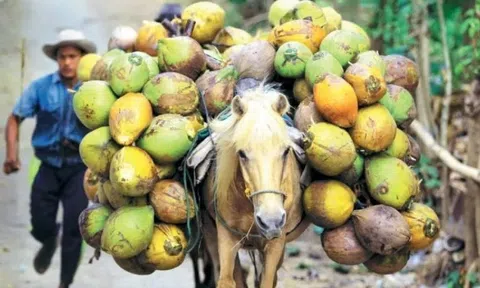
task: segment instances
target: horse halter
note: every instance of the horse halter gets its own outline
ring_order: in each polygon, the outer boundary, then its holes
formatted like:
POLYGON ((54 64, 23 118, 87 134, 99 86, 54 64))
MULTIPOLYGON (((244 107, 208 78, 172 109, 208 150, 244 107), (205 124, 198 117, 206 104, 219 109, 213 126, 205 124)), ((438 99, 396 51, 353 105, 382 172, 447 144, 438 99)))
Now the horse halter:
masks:
POLYGON ((284 198, 284 200, 287 196, 287 194, 285 192, 277 190, 268 190, 270 189, 263 190, 259 190, 252 193, 248 188, 245 189, 245 193, 249 200, 252 201, 254 196, 259 196, 257 195, 269 193, 282 195, 284 198))

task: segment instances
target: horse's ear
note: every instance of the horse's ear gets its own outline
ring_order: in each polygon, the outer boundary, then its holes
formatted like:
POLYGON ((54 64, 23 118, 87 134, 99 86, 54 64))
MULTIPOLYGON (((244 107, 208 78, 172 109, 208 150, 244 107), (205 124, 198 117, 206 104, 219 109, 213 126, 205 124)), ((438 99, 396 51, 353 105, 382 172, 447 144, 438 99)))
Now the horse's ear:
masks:
POLYGON ((280 93, 278 98, 277 99, 273 104, 273 109, 281 115, 283 116, 286 112, 287 113, 290 108, 290 105, 286 96, 285 95, 280 93))
POLYGON ((246 110, 246 108, 240 96, 236 95, 232 100, 232 109, 233 113, 240 117, 245 114, 246 110))

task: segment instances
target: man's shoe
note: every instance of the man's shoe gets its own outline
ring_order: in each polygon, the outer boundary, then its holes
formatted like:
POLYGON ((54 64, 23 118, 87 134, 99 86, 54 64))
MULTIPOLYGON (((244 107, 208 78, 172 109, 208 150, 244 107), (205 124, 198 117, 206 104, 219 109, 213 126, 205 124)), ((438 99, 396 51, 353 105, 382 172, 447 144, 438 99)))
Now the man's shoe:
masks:
POLYGON ((37 273, 42 274, 49 268, 52 259, 58 245, 58 239, 59 238, 55 237, 51 239, 44 242, 42 247, 37 253, 34 260, 34 267, 37 273))

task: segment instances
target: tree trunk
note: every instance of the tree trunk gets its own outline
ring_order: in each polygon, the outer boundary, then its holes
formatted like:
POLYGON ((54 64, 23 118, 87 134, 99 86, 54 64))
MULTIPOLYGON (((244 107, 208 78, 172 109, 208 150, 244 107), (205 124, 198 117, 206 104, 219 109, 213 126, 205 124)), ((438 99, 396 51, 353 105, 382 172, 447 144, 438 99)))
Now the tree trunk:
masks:
MULTIPOLYGON (((480 247, 479 243, 480 237, 480 183, 467 179, 467 189, 468 193, 466 196, 464 209, 465 229, 465 241, 466 269, 475 262, 480 254, 480 247)), ((474 167, 480 167, 480 77, 479 75, 472 85, 472 90, 470 94, 465 100, 465 114, 469 117, 468 124, 468 138, 469 136, 467 159, 467 164, 474 167)))
MULTIPOLYGON (((370 25, 370 28, 376 29, 380 29, 384 32, 385 26, 385 25, 382 14, 387 3, 387 0, 380 0, 379 6, 373 18, 373 20, 370 25)), ((384 48, 384 43, 382 35, 379 36, 372 39, 371 48, 372 50, 377 51, 378 51, 378 53, 382 55, 385 53, 384 48)))

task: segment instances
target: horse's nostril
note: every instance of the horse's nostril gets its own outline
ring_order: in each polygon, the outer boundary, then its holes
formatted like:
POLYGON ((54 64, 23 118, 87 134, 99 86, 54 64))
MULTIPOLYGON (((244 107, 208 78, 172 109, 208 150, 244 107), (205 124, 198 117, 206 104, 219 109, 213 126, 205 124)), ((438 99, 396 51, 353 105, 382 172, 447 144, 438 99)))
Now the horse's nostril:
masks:
POLYGON ((280 228, 284 226, 286 222, 286 214, 287 213, 283 212, 282 217, 280 222, 278 223, 276 228, 280 228))
POLYGON ((268 226, 262 219, 259 215, 256 215, 257 225, 258 225, 260 229, 264 230, 268 230, 269 227, 268 226))

